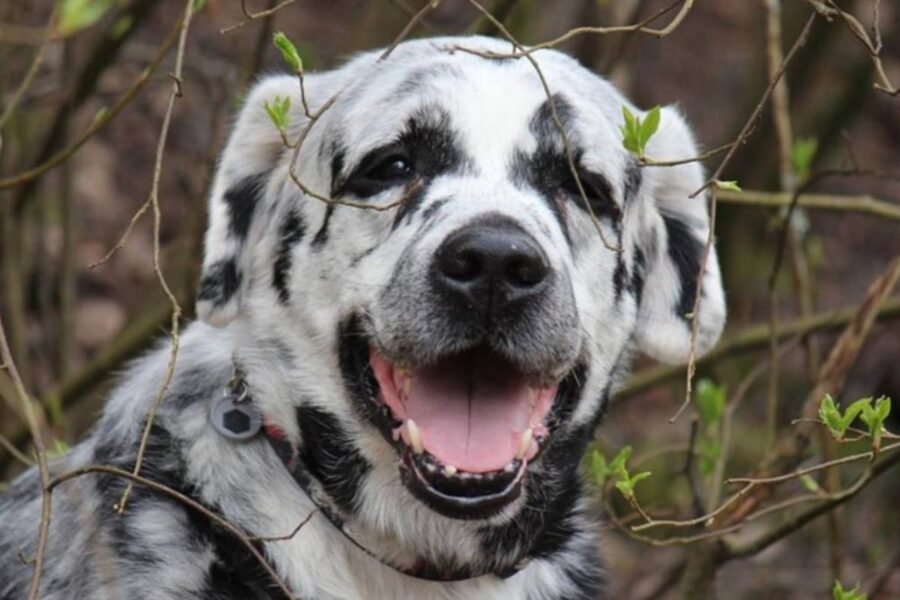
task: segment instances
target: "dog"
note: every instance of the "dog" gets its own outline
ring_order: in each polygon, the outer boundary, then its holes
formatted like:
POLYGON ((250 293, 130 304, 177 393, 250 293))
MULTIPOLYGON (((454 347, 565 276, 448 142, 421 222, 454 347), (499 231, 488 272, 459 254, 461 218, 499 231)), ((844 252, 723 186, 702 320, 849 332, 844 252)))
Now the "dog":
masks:
MULTIPOLYGON (((704 256, 710 225, 705 198, 689 196, 705 182, 696 161, 668 167, 645 166, 622 145, 623 106, 642 116, 612 85, 560 52, 544 49, 516 58, 509 43, 481 36, 404 41, 385 58, 370 51, 329 72, 294 75, 267 75, 251 89, 233 127, 212 187, 197 310, 200 320, 184 330, 173 377, 150 428, 139 474, 187 497, 243 532, 244 540, 179 498, 136 483, 121 507, 126 480, 115 474, 93 472, 56 487, 39 596, 45 600, 112 598, 170 599, 285 598, 320 599, 563 599, 608 597, 595 510, 580 470, 581 458, 634 351, 674 364, 713 347, 725 322, 724 296, 714 247, 704 256), (283 137, 265 109, 290 98, 289 120, 283 137), (280 586, 246 544, 257 550, 285 586, 280 586)), ((52 476, 87 464, 133 469, 148 413, 167 373, 170 350, 167 340, 125 372, 90 437, 50 464, 52 476)), ((20 476, 0 499, 0 599, 24 598, 32 568, 41 508, 40 479, 34 468, 20 476)), ((692 133, 677 108, 665 107, 645 154, 657 160, 685 159, 699 154, 692 133)))

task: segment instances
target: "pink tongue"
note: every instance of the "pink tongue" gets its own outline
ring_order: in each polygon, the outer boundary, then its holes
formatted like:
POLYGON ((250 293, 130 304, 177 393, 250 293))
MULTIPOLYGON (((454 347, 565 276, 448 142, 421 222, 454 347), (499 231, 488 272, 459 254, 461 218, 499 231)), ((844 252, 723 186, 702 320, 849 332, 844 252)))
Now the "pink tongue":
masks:
POLYGON ((495 357, 469 355, 442 361, 439 366, 419 370, 413 373, 410 392, 404 403, 407 417, 413 419, 418 426, 424 447, 441 462, 469 472, 484 472, 502 469, 515 458, 522 432, 528 428, 534 407, 528 387, 520 376, 504 361, 495 357))

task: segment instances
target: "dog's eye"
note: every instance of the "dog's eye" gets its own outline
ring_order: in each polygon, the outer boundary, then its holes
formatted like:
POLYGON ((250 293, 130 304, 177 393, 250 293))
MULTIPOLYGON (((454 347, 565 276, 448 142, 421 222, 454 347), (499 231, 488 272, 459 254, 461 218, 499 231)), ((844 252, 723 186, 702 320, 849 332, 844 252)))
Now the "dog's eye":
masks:
POLYGON ((393 182, 404 179, 410 176, 413 170, 411 162, 405 155, 395 154, 387 157, 373 166, 366 176, 372 180, 387 183, 393 182))
MULTIPOLYGON (((594 214, 598 216, 605 215, 615 216, 619 211, 618 207, 612 197, 611 189, 606 179, 601 175, 594 173, 579 170, 578 177, 587 199, 594 214)), ((577 181, 570 171, 563 180, 560 187, 566 194, 570 195, 578 206, 584 208, 577 181)))

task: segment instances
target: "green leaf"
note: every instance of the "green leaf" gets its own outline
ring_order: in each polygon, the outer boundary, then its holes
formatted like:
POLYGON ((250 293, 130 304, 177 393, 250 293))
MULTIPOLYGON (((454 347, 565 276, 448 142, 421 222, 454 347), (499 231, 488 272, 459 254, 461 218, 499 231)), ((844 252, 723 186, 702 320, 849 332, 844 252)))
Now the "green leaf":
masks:
POLYGON ((598 486, 603 487, 610 473, 610 469, 603 454, 598 450, 594 450, 591 454, 591 470, 594 476, 595 481, 598 486))
POLYGON ((860 413, 866 410, 867 407, 871 409, 872 397, 868 397, 859 399, 851 404, 844 412, 844 413, 840 420, 842 429, 841 434, 843 435, 852 424, 860 413))
POLYGON ((834 437, 839 440, 843 438, 843 433, 840 413, 837 408, 833 399, 830 394, 826 394, 820 403, 819 414, 821 420, 829 429, 834 437))
POLYGON ((800 481, 803 486, 809 491, 814 493, 818 492, 820 488, 817 482, 809 474, 805 474, 800 476, 800 481))
POLYGON ((874 447, 879 449, 882 437, 886 430, 884 424, 887 417, 889 416, 891 408, 891 402, 888 397, 882 396, 876 402, 874 407, 867 403, 862 409, 861 420, 867 425, 869 434, 872 438, 874 447))
POLYGON ((716 180, 715 184, 718 189, 727 191, 742 192, 742 190, 738 184, 738 182, 734 180, 730 180, 724 181, 720 180, 716 180))
POLYGON ((640 125, 641 154, 642 152, 642 155, 647 143, 650 139, 657 131, 660 123, 661 115, 660 107, 656 106, 649 111, 640 125))
POLYGON ((113 39, 119 39, 129 31, 133 25, 134 18, 129 15, 124 15, 116 20, 110 29, 109 34, 113 39))
POLYGON ((619 451, 609 464, 609 472, 620 474, 624 473, 627 478, 627 470, 625 467, 627 461, 630 457, 632 453, 632 447, 628 445, 620 449, 619 451))
POLYGON ((696 442, 697 447, 698 463, 701 472, 707 477, 712 474, 721 453, 721 443, 717 437, 712 437, 705 435, 701 435, 696 442))
POLYGON ((109 112, 108 107, 102 107, 98 109, 94 116, 93 121, 95 123, 104 119, 108 116, 109 112))
POLYGON ((641 481, 650 477, 652 473, 649 471, 645 471, 634 475, 630 480, 632 484, 632 487, 641 481))
POLYGON ((726 393, 725 388, 717 385, 711 380, 705 378, 698 381, 696 389, 696 401, 699 414, 702 422, 707 425, 711 425, 717 423, 723 414, 726 400, 726 393))
POLYGON ((657 132, 660 122, 661 114, 659 106, 655 107, 646 113, 646 116, 642 119, 634 114, 624 105, 622 108, 624 123, 620 128, 622 136, 623 146, 630 152, 640 157, 644 156, 647 142, 657 132))
POLYGON ((112 6, 112 0, 62 0, 60 11, 59 29, 64 35, 72 33, 91 26, 98 22, 112 6))
POLYGON ((886 396, 881 396, 876 401, 875 408, 875 412, 882 424, 886 421, 891 411, 891 399, 886 396))
POLYGON ((615 484, 616 488, 627 498, 632 498, 634 494, 634 489, 637 483, 642 480, 647 478, 652 474, 648 470, 629 477, 627 475, 619 480, 615 484))
POLYGON ((273 37, 273 43, 280 51, 284 60, 295 72, 300 73, 303 71, 303 64, 297 49, 287 36, 281 32, 276 32, 273 37))
POLYGON ((55 458, 64 455, 70 451, 70 446, 63 440, 57 438, 53 440, 52 447, 48 449, 48 456, 51 458, 55 458))
POLYGON ((841 584, 840 581, 836 580, 832 592, 834 600, 868 600, 868 595, 860 591, 858 584, 849 590, 845 590, 841 584))
POLYGON ((290 118, 290 110, 291 102, 289 97, 284 97, 276 96, 272 102, 264 101, 264 108, 273 124, 282 132, 288 127, 290 118))
POLYGON ((818 142, 816 138, 808 137, 810 138, 802 138, 795 140, 792 150, 792 160, 794 172, 798 179, 806 179, 810 172, 812 164, 818 148, 818 142))

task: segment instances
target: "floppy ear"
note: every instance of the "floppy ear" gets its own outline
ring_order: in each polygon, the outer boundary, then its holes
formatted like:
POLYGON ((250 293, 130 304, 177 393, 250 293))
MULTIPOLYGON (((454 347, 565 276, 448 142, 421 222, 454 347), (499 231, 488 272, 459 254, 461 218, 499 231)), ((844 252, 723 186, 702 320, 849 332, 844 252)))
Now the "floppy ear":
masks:
POLYGON ((238 315, 243 291, 247 284, 246 267, 249 262, 246 255, 247 237, 255 213, 260 212, 262 200, 272 171, 285 151, 279 132, 268 116, 264 106, 265 102, 273 102, 276 96, 292 99, 291 123, 300 119, 298 83, 295 77, 282 75, 267 78, 256 84, 247 96, 221 158, 213 184, 209 204, 209 219, 205 242, 205 255, 197 299, 197 314, 204 321, 215 326, 225 326, 238 315))
MULTIPOLYGON (((719 265, 715 248, 711 248, 702 277, 698 277, 710 226, 706 194, 688 197, 704 184, 704 172, 697 161, 672 167, 645 167, 645 178, 651 198, 650 231, 643 246, 646 262, 645 282, 639 309, 636 336, 637 345, 645 353, 664 362, 677 363, 686 361, 690 353, 692 318, 699 319, 695 350, 698 356, 711 349, 718 340, 724 325, 726 310, 719 265), (699 279, 701 298, 697 315, 692 314, 699 279)), ((656 160, 675 160, 697 156, 698 150, 691 131, 678 111, 670 106, 662 110, 659 130, 647 145, 647 155, 656 160)))

